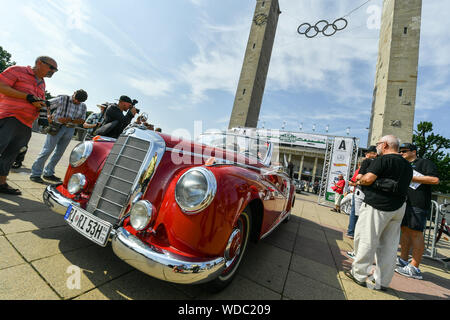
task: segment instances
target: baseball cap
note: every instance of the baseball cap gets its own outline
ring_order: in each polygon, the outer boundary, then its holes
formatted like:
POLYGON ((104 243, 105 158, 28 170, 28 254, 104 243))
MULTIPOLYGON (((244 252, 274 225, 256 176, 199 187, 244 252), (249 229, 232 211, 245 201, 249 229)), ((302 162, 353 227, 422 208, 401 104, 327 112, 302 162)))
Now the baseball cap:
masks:
POLYGON ((372 145, 370 146, 369 146, 366 152, 367 153, 371 152, 375 152, 376 154, 377 150, 376 146, 372 145))
POLYGON ((413 151, 417 150, 417 148, 414 144, 410 143, 404 143, 400 145, 400 149, 409 149, 407 150, 413 151))
POLYGON ((131 98, 125 95, 124 95, 120 97, 119 100, 120 101, 126 102, 132 104, 132 102, 131 98))

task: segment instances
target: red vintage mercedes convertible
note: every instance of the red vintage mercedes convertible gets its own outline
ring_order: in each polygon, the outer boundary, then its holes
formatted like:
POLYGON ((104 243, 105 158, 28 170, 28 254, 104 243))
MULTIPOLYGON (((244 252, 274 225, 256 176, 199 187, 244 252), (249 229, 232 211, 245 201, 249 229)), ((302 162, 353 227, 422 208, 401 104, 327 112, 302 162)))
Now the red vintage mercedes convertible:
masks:
POLYGON ((71 153, 69 166, 62 184, 48 186, 43 195, 44 202, 54 211, 64 215, 65 221, 76 231, 101 246, 106 246, 110 241, 115 254, 127 263, 150 276, 174 283, 188 284, 209 283, 212 289, 220 290, 231 282, 246 250, 249 240, 257 241, 265 237, 284 220, 288 221, 295 198, 295 187, 287 175, 278 167, 271 166, 273 147, 271 143, 258 138, 240 135, 229 132, 215 132, 204 134, 195 142, 155 132, 138 125, 130 125, 117 140, 98 136, 91 141, 85 141, 76 146, 71 153))

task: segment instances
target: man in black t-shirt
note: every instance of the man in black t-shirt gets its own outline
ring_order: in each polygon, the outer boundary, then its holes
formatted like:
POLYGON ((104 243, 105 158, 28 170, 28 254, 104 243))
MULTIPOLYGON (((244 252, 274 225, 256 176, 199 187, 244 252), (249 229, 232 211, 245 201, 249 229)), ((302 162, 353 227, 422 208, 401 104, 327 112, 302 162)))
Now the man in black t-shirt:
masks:
POLYGON ((376 268, 373 275, 375 283, 368 283, 376 288, 383 290, 387 288, 392 280, 400 235, 400 226, 405 211, 407 190, 412 177, 412 169, 408 162, 398 153, 399 147, 399 140, 394 136, 390 135, 382 137, 376 145, 377 152, 380 156, 372 161, 365 175, 356 183, 366 187, 364 191, 365 195, 364 203, 361 207, 358 221, 356 225, 354 242, 355 258, 351 270, 344 273, 350 278, 361 286, 367 286, 366 280, 371 271, 374 258, 376 262, 376 268), (382 179, 383 184, 379 184, 382 179))
POLYGON ((427 218, 430 214, 431 204, 431 185, 439 184, 438 172, 435 164, 429 160, 417 157, 417 147, 409 143, 405 143, 400 146, 400 152, 403 156, 411 165, 415 173, 408 191, 407 203, 405 215, 402 222, 400 243, 401 247, 401 255, 397 262, 398 267, 395 271, 405 276, 421 280, 423 278, 419 268, 419 266, 425 247, 423 233, 426 224, 427 218), (412 260, 408 264, 408 255, 412 248, 412 260))

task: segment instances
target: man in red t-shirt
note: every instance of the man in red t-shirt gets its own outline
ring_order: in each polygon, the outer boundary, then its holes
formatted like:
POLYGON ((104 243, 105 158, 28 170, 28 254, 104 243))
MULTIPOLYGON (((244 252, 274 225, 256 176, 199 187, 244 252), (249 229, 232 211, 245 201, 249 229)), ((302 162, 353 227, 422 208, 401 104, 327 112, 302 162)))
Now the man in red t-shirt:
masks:
POLYGON ((335 191, 335 209, 332 209, 332 211, 336 212, 340 212, 340 203, 343 197, 343 194, 345 186, 346 183, 342 174, 339 174, 338 177, 338 181, 334 183, 334 186, 332 186, 332 190, 335 191))
POLYGON ((31 137, 31 130, 33 122, 39 115, 39 110, 45 106, 45 77, 51 78, 56 71, 58 71, 56 61, 50 57, 42 56, 36 59, 34 67, 13 66, 8 68, 0 74, 0 180, 0 193, 19 195, 21 194, 20 190, 10 187, 6 182, 9 171, 13 163, 21 148, 27 145, 31 137))

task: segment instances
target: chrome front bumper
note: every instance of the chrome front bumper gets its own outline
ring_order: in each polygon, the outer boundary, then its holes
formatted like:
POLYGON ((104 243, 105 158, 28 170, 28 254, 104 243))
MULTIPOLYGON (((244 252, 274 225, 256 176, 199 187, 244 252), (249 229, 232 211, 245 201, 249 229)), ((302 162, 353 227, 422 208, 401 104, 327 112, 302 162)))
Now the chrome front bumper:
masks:
MULTIPOLYGON (((118 257, 137 269, 153 277, 170 282, 182 284, 197 284, 207 282, 216 278, 222 273, 225 268, 225 258, 221 257, 211 260, 198 262, 157 248, 143 242, 123 228, 112 230, 111 237, 113 251, 118 257)), ((60 194, 56 189, 57 185, 50 185, 45 190, 43 196, 44 203, 53 211, 59 214, 65 214, 69 205, 73 205, 78 206, 79 204, 71 201, 60 194)))
POLYGON ((77 206, 79 206, 79 204, 68 199, 61 195, 61 193, 55 188, 59 185, 49 185, 45 190, 43 194, 43 200, 46 205, 53 211, 56 213, 64 215, 66 213, 67 209, 70 205, 77 206))
POLYGON ((170 282, 182 284, 197 284, 207 282, 216 278, 222 273, 225 267, 225 258, 221 257, 208 261, 197 262, 193 260, 189 261, 184 257, 175 255, 166 251, 157 248, 143 242, 123 228, 119 228, 113 237, 112 242, 113 251, 116 255, 127 263, 139 270, 153 277, 170 282))

